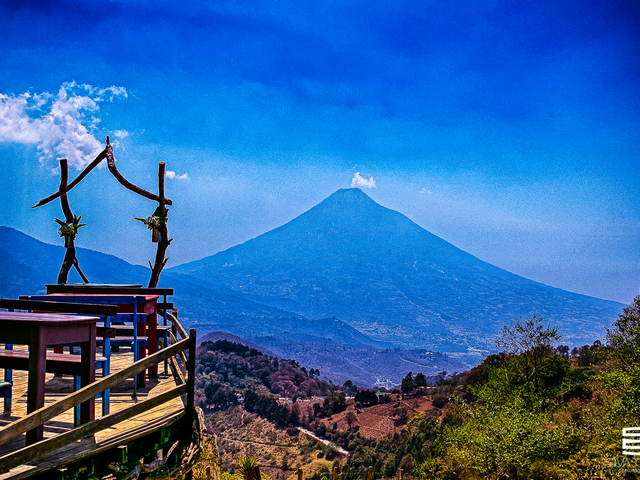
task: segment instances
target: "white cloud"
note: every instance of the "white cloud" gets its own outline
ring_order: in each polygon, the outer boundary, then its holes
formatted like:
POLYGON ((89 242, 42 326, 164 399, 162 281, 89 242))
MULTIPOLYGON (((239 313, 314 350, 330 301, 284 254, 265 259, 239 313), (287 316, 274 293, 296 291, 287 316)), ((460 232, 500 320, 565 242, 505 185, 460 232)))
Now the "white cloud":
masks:
POLYGON ((353 178, 351 183, 351 187, 357 187, 376 188, 376 183, 372 177, 369 178, 369 180, 361 176, 359 172, 356 172, 353 178))
POLYGON ((126 88, 113 86, 105 88, 100 88, 74 82, 63 83, 56 95, 49 92, 38 93, 26 92, 19 95, 0 94, 0 142, 9 143, 36 144, 40 155, 39 159, 43 163, 56 158, 67 158, 70 166, 80 169, 87 165, 105 147, 95 138, 94 134, 100 119, 92 115, 99 111, 99 102, 111 101, 116 97, 128 97, 126 88))
POLYGON ((429 190, 425 188, 423 188, 420 192, 420 194, 424 194, 433 195, 433 191, 429 190))
POLYGON ((179 175, 178 175, 173 171, 167 170, 166 173, 166 178, 170 179, 183 180, 189 180, 188 174, 186 173, 179 175))
POLYGON ((117 130, 114 132, 114 136, 121 139, 129 136, 129 132, 125 130, 117 130))

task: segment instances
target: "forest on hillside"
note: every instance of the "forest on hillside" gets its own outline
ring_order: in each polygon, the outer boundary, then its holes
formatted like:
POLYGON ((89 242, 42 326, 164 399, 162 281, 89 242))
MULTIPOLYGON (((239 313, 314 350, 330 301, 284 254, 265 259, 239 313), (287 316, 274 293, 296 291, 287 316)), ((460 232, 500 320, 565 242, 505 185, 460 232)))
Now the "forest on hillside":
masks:
MULTIPOLYGON (((640 479, 640 458, 622 453, 622 428, 639 427, 640 417, 640 295, 623 312, 607 333, 604 343, 599 341, 573 349, 561 344, 561 333, 538 316, 525 317, 502 329, 500 339, 501 353, 488 356, 481 364, 466 372, 442 378, 438 386, 430 389, 419 388, 424 379, 408 374, 395 397, 355 387, 351 381, 340 387, 319 381, 314 370, 308 372, 293 361, 272 359, 244 347, 228 347, 225 353, 213 345, 203 345, 198 354, 198 383, 201 404, 210 411, 244 403, 244 408, 259 415, 284 429, 305 426, 345 447, 353 453, 347 458, 333 460, 345 479, 366 478, 367 469, 372 466, 374 478, 393 478, 401 468, 407 478, 455 478, 472 480, 489 478, 534 479, 640 479), (365 438, 358 430, 358 420, 384 398, 392 401, 422 394, 428 395, 432 409, 427 411, 411 411, 396 417, 397 429, 380 439, 365 438), (298 402, 277 402, 278 394, 294 398, 323 397, 302 413, 298 402), (348 424, 335 422, 338 414, 343 419, 352 411, 348 424)), ((317 472, 317 480, 324 476, 331 479, 328 465, 325 472, 317 472)), ((402 407, 399 402, 389 407, 402 407)))

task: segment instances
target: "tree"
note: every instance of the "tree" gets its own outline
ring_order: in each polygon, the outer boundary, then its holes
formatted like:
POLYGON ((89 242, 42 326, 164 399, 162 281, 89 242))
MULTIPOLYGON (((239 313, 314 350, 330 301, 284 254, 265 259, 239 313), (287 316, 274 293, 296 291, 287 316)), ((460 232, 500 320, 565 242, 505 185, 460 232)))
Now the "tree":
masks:
POLYGON ((393 411, 395 415, 400 423, 404 423, 408 417, 409 415, 409 411, 406 405, 399 403, 395 405, 394 406, 393 411))
POLYGON ((358 392, 358 388, 357 387, 351 380, 348 380, 343 384, 342 389, 345 393, 350 395, 354 395, 358 392))
POLYGON ((640 416, 640 295, 635 297, 632 303, 624 308, 618 319, 613 323, 612 328, 607 330, 607 342, 610 348, 608 354, 611 360, 598 377, 609 397, 610 411, 618 421, 620 426, 635 424, 640 416))
POLYGON ((423 373, 421 372, 417 374, 416 375, 414 380, 416 388, 417 387, 426 387, 427 385, 426 379, 423 373))
POLYGON ((415 389, 415 385, 413 376, 412 372, 410 372, 403 378, 401 386, 401 390, 403 393, 407 393, 412 391, 415 389))
POLYGON ((607 329, 607 343, 612 347, 619 351, 619 353, 625 356, 631 361, 635 361, 640 360, 640 295, 636 296, 631 304, 624 308, 618 319, 611 325, 615 328, 607 329))
POLYGON ((544 317, 533 313, 531 317, 521 317, 512 324, 503 326, 499 333, 499 337, 495 342, 497 347, 502 349, 508 353, 516 355, 524 353, 538 347, 552 348, 553 343, 560 341, 562 337, 557 326, 552 327, 542 321, 544 317))
POLYGON ((399 468, 403 470, 404 472, 409 473, 415 468, 416 464, 416 462, 412 454, 408 454, 403 457, 401 461, 400 460, 399 468))
POLYGON ((357 417, 356 413, 352 410, 348 410, 345 415, 345 420, 347 423, 349 427, 349 429, 351 429, 353 424, 357 422, 357 417))

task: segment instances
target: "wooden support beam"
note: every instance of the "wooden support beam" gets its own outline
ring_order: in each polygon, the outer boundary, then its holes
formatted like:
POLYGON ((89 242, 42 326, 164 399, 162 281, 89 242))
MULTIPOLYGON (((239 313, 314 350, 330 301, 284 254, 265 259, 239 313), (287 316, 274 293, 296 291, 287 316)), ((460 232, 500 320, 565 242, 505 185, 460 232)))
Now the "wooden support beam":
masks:
MULTIPOLYGON (((187 368, 187 359, 183 351, 178 354, 183 364, 185 369, 187 368)), ((177 339, 176 338, 171 331, 167 331, 168 336, 172 344, 177 343, 177 339)))
POLYGON ((187 366, 187 401, 186 412, 190 419, 193 414, 195 397, 195 375, 196 353, 196 328, 189 329, 189 336, 188 341, 189 349, 188 347, 189 354, 187 366))
POLYGON ((183 339, 189 338, 186 331, 178 321, 176 317, 171 313, 167 312, 167 317, 175 327, 177 331, 183 339))
MULTIPOLYGON (((157 247, 155 260, 152 268, 152 272, 148 286, 150 288, 156 288, 160 275, 168 259, 165 259, 166 251, 172 240, 168 238, 168 232, 166 223, 164 223, 159 226, 158 230, 160 237, 157 247)), ((168 214, 168 210, 164 204, 165 192, 165 163, 160 161, 158 171, 158 181, 159 187, 158 189, 159 205, 156 211, 160 213, 160 215, 166 218, 168 214)))
POLYGON ((179 385, 186 384, 186 380, 184 375, 182 371, 175 358, 176 357, 170 357, 169 361, 176 384, 179 385))

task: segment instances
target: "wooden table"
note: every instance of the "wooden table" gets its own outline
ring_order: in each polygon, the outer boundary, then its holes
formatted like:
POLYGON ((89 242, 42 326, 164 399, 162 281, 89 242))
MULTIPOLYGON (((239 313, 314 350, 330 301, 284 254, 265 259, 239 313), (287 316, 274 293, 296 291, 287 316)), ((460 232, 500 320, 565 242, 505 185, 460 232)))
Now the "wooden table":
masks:
MULTIPOLYGON (((144 302, 137 306, 136 312, 146 316, 146 332, 138 331, 138 335, 147 336, 148 340, 148 351, 150 355, 157 351, 157 303, 158 295, 146 295, 103 293, 98 294, 94 293, 57 293, 44 296, 30 296, 29 298, 35 300, 52 300, 52 297, 62 298, 60 301, 68 302, 117 305, 118 313, 127 314, 133 313, 133 307, 134 299, 144 299, 144 302)), ((149 368, 148 372, 149 378, 157 377, 157 364, 149 368)), ((143 358, 147 355, 143 346, 139 350, 139 359, 143 358)), ((139 375, 139 386, 144 386, 146 383, 144 375, 139 375)))
MULTIPOLYGON (((81 343, 81 365, 80 369, 81 385, 86 386, 95 381, 96 327, 99 317, 87 316, 35 313, 12 312, 0 311, 0 343, 29 345, 28 366, 28 391, 27 414, 44 407, 46 362, 47 358, 47 346, 69 343, 81 343)), ((95 413, 95 399, 93 398, 81 405, 80 420, 82 424, 93 420, 95 413)), ((39 426, 27 433, 27 446, 43 439, 43 427, 39 426)), ((2 365, 2 358, 0 358, 0 368, 2 365)))
POLYGON ((112 284, 90 283, 65 283, 63 284, 46 284, 47 294, 62 293, 93 293, 94 291, 97 293, 127 293, 129 292, 113 291, 113 289, 137 289, 142 288, 142 284, 112 284))

